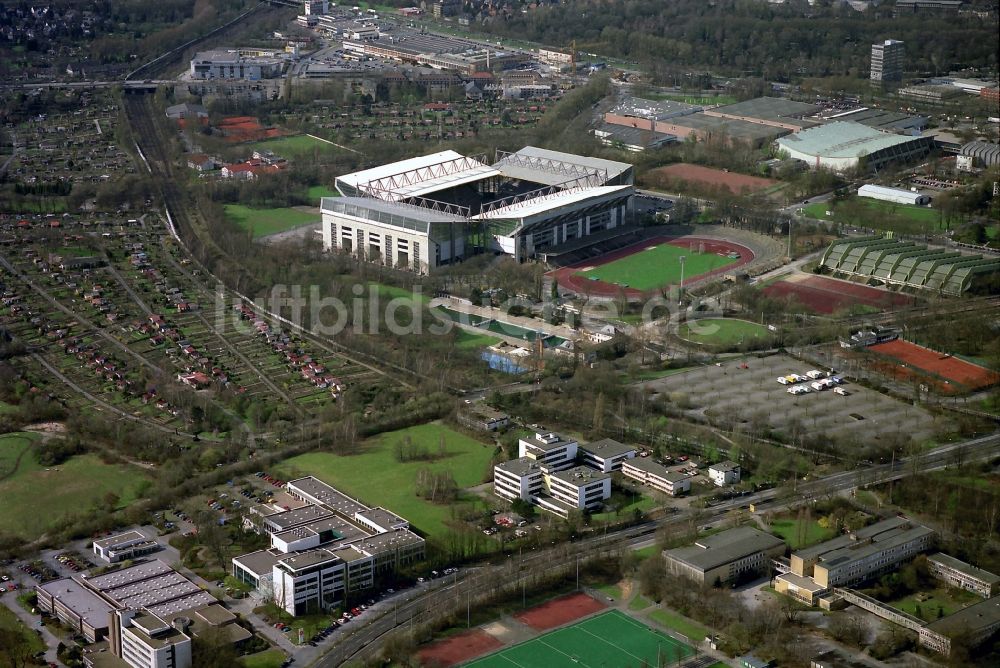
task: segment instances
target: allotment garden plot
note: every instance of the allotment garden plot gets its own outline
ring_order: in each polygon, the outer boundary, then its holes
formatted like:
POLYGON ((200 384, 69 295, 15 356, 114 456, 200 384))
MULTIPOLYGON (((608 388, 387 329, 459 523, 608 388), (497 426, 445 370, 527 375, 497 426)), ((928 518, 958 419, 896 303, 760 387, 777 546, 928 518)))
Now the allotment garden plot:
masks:
POLYGON ((788 393, 789 385, 780 384, 776 378, 794 373, 802 375, 815 368, 786 355, 775 355, 762 359, 751 357, 745 359, 747 369, 740 368, 742 362, 732 361, 719 366, 707 366, 644 383, 644 387, 658 394, 667 395, 672 403, 692 416, 707 417, 720 422, 734 419, 745 422, 759 416, 773 429, 787 435, 795 427, 809 435, 821 435, 877 444, 880 438, 902 433, 919 442, 931 438, 934 428, 934 418, 925 410, 893 399, 853 383, 841 385, 847 396, 835 393, 832 388, 796 396, 788 393))

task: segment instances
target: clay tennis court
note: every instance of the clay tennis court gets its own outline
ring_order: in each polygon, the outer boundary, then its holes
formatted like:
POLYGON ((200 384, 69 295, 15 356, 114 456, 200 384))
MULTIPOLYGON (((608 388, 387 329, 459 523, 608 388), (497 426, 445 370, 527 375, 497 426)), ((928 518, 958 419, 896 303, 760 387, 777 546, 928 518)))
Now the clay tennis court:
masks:
POLYGON ((536 630, 541 631, 548 630, 565 624, 602 610, 607 606, 584 593, 577 593, 558 598, 515 615, 514 618, 536 630))
POLYGON ((237 143, 251 141, 257 141, 284 136, 284 132, 278 128, 269 128, 262 126, 256 118, 247 116, 225 117, 218 123, 218 128, 224 136, 227 142, 237 143))
POLYGON ((655 169, 653 174, 665 176, 669 179, 689 184, 708 186, 725 186, 731 193, 755 192, 769 188, 778 184, 775 180, 735 173, 687 163, 679 163, 655 169))
MULTIPOLYGON (((744 246, 723 240, 690 236, 676 237, 662 236, 641 241, 621 249, 558 269, 549 273, 558 281, 559 285, 580 294, 610 297, 618 296, 623 289, 618 285, 600 280, 593 280, 580 274, 631 256, 641 254, 653 247, 663 244, 668 244, 688 251, 688 270, 684 275, 684 285, 689 285, 708 276, 726 273, 752 262, 756 256, 752 250, 744 246), (692 256, 695 252, 716 257, 738 252, 739 258, 715 269, 699 272, 691 270, 696 258, 692 256)), ((659 285, 664 286, 679 282, 680 265, 671 263, 665 266, 661 264, 645 267, 646 272, 657 271, 660 275, 659 285)), ((628 297, 639 297, 652 291, 628 287, 623 290, 628 297)), ((643 260, 641 256, 636 258, 637 262, 643 260)))
POLYGON ((474 658, 496 650, 503 646, 501 642, 481 629, 475 629, 440 641, 436 641, 421 649, 416 654, 422 666, 438 668, 447 668, 464 663, 474 658))
POLYGON ((858 304, 880 309, 886 309, 913 304, 916 300, 911 296, 887 291, 844 281, 818 276, 797 275, 773 283, 764 288, 764 294, 773 298, 794 298, 803 305, 819 313, 830 314, 858 304))
POLYGON ((970 389, 977 389, 990 386, 1000 381, 999 375, 983 367, 965 361, 909 342, 897 340, 871 346, 870 350, 878 354, 896 359, 917 370, 942 378, 970 389))

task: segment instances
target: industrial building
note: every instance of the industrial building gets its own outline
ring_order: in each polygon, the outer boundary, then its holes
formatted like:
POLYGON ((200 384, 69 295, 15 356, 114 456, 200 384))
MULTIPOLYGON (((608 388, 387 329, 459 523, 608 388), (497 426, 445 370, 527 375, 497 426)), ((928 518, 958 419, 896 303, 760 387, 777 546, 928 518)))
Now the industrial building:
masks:
POLYGON ((1000 589, 1000 576, 962 561, 944 553, 939 552, 928 556, 928 564, 931 574, 953 587, 974 593, 985 598, 992 598, 1000 589))
POLYGON ((626 477, 648 486, 662 493, 672 496, 678 496, 689 491, 691 487, 689 475, 669 470, 664 466, 648 458, 636 458, 624 462, 622 466, 622 474, 626 477))
POLYGON ((933 530, 902 517, 893 517, 814 546, 793 552, 790 559, 790 572, 775 577, 775 590, 796 597, 812 605, 817 597, 830 591, 835 587, 854 585, 895 569, 902 563, 931 548, 936 535, 933 530))
POLYGON ((800 160, 815 168, 823 167, 838 172, 863 167, 869 170, 877 170, 892 162, 903 162, 922 158, 930 152, 931 140, 927 137, 913 137, 882 132, 859 123, 844 121, 836 121, 828 124, 803 130, 777 140, 778 147, 792 158, 800 160))
POLYGON ((482 252, 505 253, 522 262, 544 251, 577 239, 627 225, 631 220, 633 169, 630 164, 528 147, 514 153, 498 152, 491 165, 484 156, 468 157, 448 150, 337 177, 335 184, 342 197, 321 199, 323 248, 350 253, 369 261, 424 273, 482 252))
POLYGON ((287 63, 280 50, 270 50, 227 48, 196 53, 190 62, 190 77, 197 80, 232 79, 254 81, 279 77, 282 74, 287 63))
POLYGON ((739 527, 699 539, 691 546, 663 551, 667 572, 675 576, 689 579, 700 585, 712 586, 736 582, 747 578, 767 574, 772 558, 783 556, 786 548, 782 539, 751 527, 739 527))
POLYGON ((964 171, 972 171, 977 169, 1000 165, 1000 144, 981 141, 973 141, 965 144, 960 148, 956 166, 964 171))
POLYGON ((508 70, 530 61, 531 57, 525 53, 494 49, 472 41, 441 35, 404 31, 397 33, 383 33, 374 25, 366 28, 357 28, 351 31, 343 30, 344 37, 343 44, 344 51, 357 57, 370 57, 417 65, 424 65, 437 69, 452 70, 470 75, 480 72, 508 70))
POLYGON ((957 296, 967 292, 988 292, 994 288, 1000 267, 1000 258, 965 253, 877 236, 845 238, 833 242, 823 255, 820 265, 837 274, 878 280, 888 285, 936 291, 944 294, 957 296))
POLYGON ((271 546, 267 549, 235 557, 232 561, 233 576, 251 586, 293 616, 328 610, 340 604, 353 593, 370 589, 378 576, 392 573, 425 557, 425 540, 410 530, 406 520, 383 508, 373 508, 345 495, 314 477, 310 476, 287 482, 286 492, 303 505, 293 508, 271 505, 253 506, 244 521, 247 528, 270 535, 271 546))
POLYGON ((883 201, 899 204, 922 206, 929 204, 931 200, 930 197, 917 192, 871 184, 865 184, 858 189, 858 196, 883 201))
POLYGON ((903 65, 905 46, 902 41, 889 39, 872 45, 871 50, 870 77, 872 84, 882 86, 897 84, 902 81, 903 65))

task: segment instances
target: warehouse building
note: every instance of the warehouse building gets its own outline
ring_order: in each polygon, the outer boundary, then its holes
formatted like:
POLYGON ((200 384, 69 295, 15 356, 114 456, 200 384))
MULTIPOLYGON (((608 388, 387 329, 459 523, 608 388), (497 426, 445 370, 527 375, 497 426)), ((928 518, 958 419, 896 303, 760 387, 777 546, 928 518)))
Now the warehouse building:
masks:
POLYGON ((775 578, 775 589, 779 592, 795 596, 811 605, 819 595, 830 591, 833 587, 854 585, 895 569, 902 563, 931 548, 936 535, 933 530, 901 517, 893 517, 822 543, 792 553, 790 560, 790 571, 775 578))
POLYGON ((968 292, 987 293, 995 289, 998 274, 1000 270, 1000 258, 969 254, 876 236, 846 238, 834 241, 821 258, 821 265, 836 274, 874 279, 889 285, 934 291, 955 296, 968 292))
POLYGON ((1000 165, 1000 144, 981 141, 973 141, 965 144, 960 148, 957 163, 958 168, 966 171, 1000 165))
POLYGON ((666 563, 667 572, 675 576, 688 578, 700 585, 716 586, 730 583, 765 574, 769 571, 771 559, 785 554, 785 545, 782 539, 751 527, 739 527, 699 539, 693 546, 667 550, 663 553, 666 563))
POLYGON ((528 146, 515 153, 499 152, 490 165, 484 156, 468 157, 449 150, 337 177, 335 184, 342 197, 321 199, 323 248, 349 253, 372 262, 424 273, 482 252, 505 253, 522 262, 547 249, 631 223, 633 168, 630 164, 557 152, 528 146))
POLYGON ((825 125, 804 130, 777 140, 778 147, 790 157, 804 162, 814 168, 822 167, 840 172, 863 167, 869 170, 877 170, 892 162, 903 162, 922 158, 930 152, 931 140, 926 137, 912 137, 882 132, 859 123, 844 121, 836 121, 825 125))
POLYGON ((871 184, 865 184, 858 189, 858 196, 899 204, 923 206, 930 203, 931 198, 920 193, 897 188, 888 187, 871 184))
POLYGON ((287 482, 286 492, 304 505, 295 508, 267 505, 250 507, 245 526, 271 536, 270 548, 232 558, 232 576, 249 585, 293 616, 326 611, 340 604, 352 593, 370 589, 379 575, 393 573, 424 558, 426 541, 411 530, 405 519, 383 508, 373 508, 353 499, 314 477, 309 476, 287 482))

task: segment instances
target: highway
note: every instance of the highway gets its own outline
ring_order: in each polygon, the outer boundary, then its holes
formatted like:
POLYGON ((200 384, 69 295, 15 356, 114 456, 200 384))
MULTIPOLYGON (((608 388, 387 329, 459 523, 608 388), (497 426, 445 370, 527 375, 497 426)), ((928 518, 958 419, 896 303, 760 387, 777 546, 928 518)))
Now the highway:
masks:
MULTIPOLYGON (((649 522, 604 534, 590 536, 578 541, 509 556, 501 562, 463 570, 455 577, 434 581, 424 589, 411 591, 412 598, 399 603, 379 616, 359 619, 326 653, 307 665, 323 668, 333 668, 347 661, 371 659, 394 631, 412 627, 414 619, 420 624, 433 621, 434 615, 445 611, 449 605, 458 606, 497 589, 504 583, 516 589, 524 575, 537 570, 550 571, 577 563, 579 559, 614 553, 646 544, 658 529, 682 528, 696 519, 702 527, 726 520, 732 510, 777 499, 780 491, 772 489, 752 495, 732 499, 703 511, 693 510, 676 513, 659 522, 649 522)), ((967 441, 943 446, 931 452, 859 470, 833 474, 818 480, 800 483, 792 496, 769 508, 798 504, 851 489, 900 479, 909 475, 913 470, 928 471, 1000 455, 1000 432, 967 441)))

